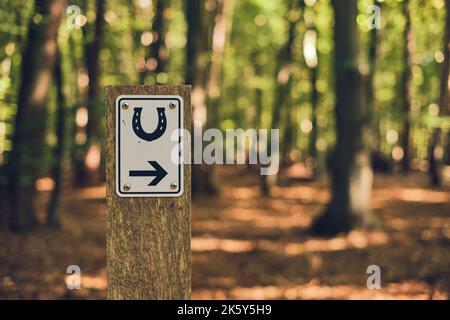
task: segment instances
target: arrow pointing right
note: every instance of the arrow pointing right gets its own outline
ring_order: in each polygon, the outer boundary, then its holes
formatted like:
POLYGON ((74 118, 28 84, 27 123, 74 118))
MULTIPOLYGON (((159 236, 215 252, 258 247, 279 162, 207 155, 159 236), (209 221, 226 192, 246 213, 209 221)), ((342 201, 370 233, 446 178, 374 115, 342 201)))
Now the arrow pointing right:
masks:
POLYGON ((147 185, 150 186, 155 186, 167 175, 167 171, 166 171, 155 161, 148 161, 148 163, 156 170, 130 170, 129 172, 129 176, 132 177, 149 177, 154 176, 155 178, 147 185))

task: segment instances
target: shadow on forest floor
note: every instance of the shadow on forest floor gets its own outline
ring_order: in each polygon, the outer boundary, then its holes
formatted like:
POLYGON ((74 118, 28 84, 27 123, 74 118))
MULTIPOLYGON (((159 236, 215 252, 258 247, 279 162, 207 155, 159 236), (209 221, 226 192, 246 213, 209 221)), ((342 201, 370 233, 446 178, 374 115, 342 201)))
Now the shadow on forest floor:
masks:
MULTIPOLYGON (((325 179, 306 183, 294 183, 288 187, 276 187, 271 198, 262 198, 259 193, 257 176, 246 173, 244 168, 223 171, 222 167, 219 174, 224 192, 217 199, 203 198, 193 201, 192 212, 192 297, 196 299, 210 298, 253 299, 374 299, 387 298, 448 299, 450 284, 450 188, 433 189, 427 187, 427 177, 422 173, 414 173, 406 177, 398 175, 376 177, 373 201, 374 212, 382 221, 383 229, 371 232, 357 231, 330 239, 312 238, 303 232, 324 207, 329 196, 325 179), (382 289, 369 291, 366 286, 366 268, 372 264, 380 265, 382 272, 382 289)), ((105 216, 106 208, 104 186, 70 192, 65 195, 63 205, 63 228, 57 232, 41 228, 27 235, 0 232, 0 298, 71 299, 85 299, 106 298, 105 216), (66 268, 72 264, 80 265, 82 273, 82 290, 66 290, 64 279, 66 268)))

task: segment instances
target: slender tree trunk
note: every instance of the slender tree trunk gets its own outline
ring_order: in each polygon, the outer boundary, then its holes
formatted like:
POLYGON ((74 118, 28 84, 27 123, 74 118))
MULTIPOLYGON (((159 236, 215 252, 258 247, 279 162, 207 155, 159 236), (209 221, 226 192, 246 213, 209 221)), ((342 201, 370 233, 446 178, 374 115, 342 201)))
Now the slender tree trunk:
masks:
MULTIPOLYGON (((156 3, 155 14, 152 29, 153 37, 155 37, 149 47, 148 53, 145 58, 146 62, 150 59, 155 59, 157 63, 155 69, 151 71, 156 75, 159 73, 165 72, 169 56, 168 48, 166 47, 165 42, 166 25, 165 24, 164 12, 170 4, 168 0, 157 0, 156 3)), ((144 84, 146 76, 148 76, 149 72, 148 67, 140 74, 141 78, 141 83, 144 84)))
POLYGON ((128 7, 130 20, 128 21, 133 45, 133 51, 134 53, 138 53, 142 46, 141 39, 142 34, 142 30, 136 28, 136 22, 137 18, 136 15, 140 8, 137 8, 137 1, 133 0, 127 0, 126 4, 128 7))
POLYGON ((85 32, 88 39, 84 49, 87 70, 89 81, 87 95, 88 120, 86 128, 86 142, 83 147, 82 154, 77 164, 75 181, 79 185, 90 185, 98 183, 105 177, 101 172, 101 161, 102 157, 101 153, 102 127, 102 120, 103 108, 100 108, 99 97, 99 87, 100 73, 99 56, 103 41, 104 16, 105 12, 105 0, 96 0, 96 17, 94 29, 93 40, 89 42, 89 35, 85 32))
POLYGON ((428 151, 429 159, 429 165, 430 185, 436 187, 442 185, 442 164, 441 162, 442 158, 437 156, 439 143, 441 138, 441 128, 434 128, 431 135, 429 145, 428 151))
MULTIPOLYGON (((255 116, 253 124, 255 129, 259 130, 261 127, 262 116, 263 108, 263 98, 264 94, 262 89, 258 86, 255 90, 255 116)), ((253 64, 254 68, 255 76, 259 77, 263 76, 261 67, 253 58, 253 64)), ((257 54, 253 54, 254 57, 257 54)))
POLYGON ((221 95, 221 85, 223 74, 223 62, 226 45, 228 41, 230 32, 231 30, 234 7, 234 0, 219 0, 218 3, 219 9, 215 19, 215 23, 212 40, 212 48, 211 65, 207 87, 208 91, 207 100, 208 108, 210 111, 208 114, 208 127, 212 127, 217 128, 219 125, 219 107, 221 95))
POLYGON ((283 140, 282 149, 281 153, 282 157, 281 165, 284 166, 292 164, 290 154, 294 147, 295 127, 296 123, 295 122, 295 110, 292 104, 292 100, 289 93, 286 103, 285 118, 284 122, 285 124, 283 136, 283 140))
MULTIPOLYGON (((443 67, 443 71, 441 82, 441 93, 442 93, 440 101, 441 111, 442 115, 448 115, 450 112, 450 0, 446 0, 445 7, 446 5, 446 23, 445 44, 444 51, 445 57, 443 67), (445 77, 445 70, 447 70, 445 77), (444 80, 447 79, 447 81, 444 80)), ((445 161, 446 165, 450 165, 450 131, 448 131, 447 136, 445 150, 446 148, 446 157, 445 161)))
MULTIPOLYGON (((449 77, 450 69, 450 0, 446 0, 445 6, 446 10, 445 28, 443 42, 444 60, 442 64, 440 84, 439 111, 440 116, 445 116, 449 114, 450 100, 449 102, 450 90, 449 86, 450 82, 450 75, 449 77)), ((443 152, 439 152, 442 132, 442 128, 434 128, 431 135, 429 150, 429 165, 430 182, 432 186, 440 186, 442 183, 442 164, 443 152)), ((447 157, 450 158, 450 154, 449 141, 447 141, 447 157)), ((447 140, 450 140, 450 133, 449 135, 447 140)))
POLYGON ((411 69, 412 63, 413 37, 411 27, 411 20, 409 0, 404 0, 403 5, 403 13, 405 20, 404 37, 405 45, 403 53, 404 69, 403 69, 401 89, 403 100, 403 128, 401 136, 401 144, 404 154, 401 162, 402 166, 403 172, 407 173, 410 171, 411 153, 411 89, 412 73, 411 69))
POLYGON ((54 151, 54 155, 52 171, 52 175, 54 182, 54 188, 51 195, 47 211, 47 217, 46 222, 48 226, 55 227, 60 227, 60 217, 59 213, 60 201, 62 191, 63 179, 63 172, 64 156, 66 140, 66 101, 64 91, 64 84, 62 68, 62 57, 60 52, 58 49, 54 73, 55 81, 57 103, 56 126, 56 135, 58 138, 57 144, 54 151))
POLYGON ((309 139, 309 156, 316 160, 318 156, 316 144, 318 136, 317 117, 318 92, 317 87, 317 66, 309 68, 310 73, 311 91, 311 119, 312 127, 309 139))
POLYGON ((26 231, 32 228, 36 223, 36 200, 37 192, 34 183, 39 176, 43 163, 42 157, 45 143, 45 131, 47 116, 47 98, 54 72, 54 66, 56 58, 58 29, 63 15, 66 3, 64 0, 35 0, 35 11, 42 16, 42 20, 37 23, 31 19, 28 36, 28 43, 25 49, 22 61, 22 81, 18 96, 18 110, 15 123, 15 133, 13 139, 13 145, 9 165, 9 192, 10 207, 12 214, 11 221, 13 230, 26 231))
MULTIPOLYGON (((192 86, 192 95, 193 119, 192 123, 193 127, 199 127, 203 129, 206 122, 206 67, 205 51, 203 46, 206 36, 204 33, 205 29, 202 23, 202 16, 204 13, 203 7, 204 3, 202 0, 194 0, 185 2, 186 20, 188 26, 187 35, 186 60, 185 81, 192 86)), ((200 164, 193 163, 192 167, 192 194, 195 196, 200 193, 204 193, 207 188, 205 181, 205 174, 200 164)), ((195 136, 199 132, 192 129, 192 147, 194 139, 199 138, 195 136)))
POLYGON ((448 115, 450 112, 450 57, 450 0, 446 0, 445 3, 446 13, 445 28, 445 32, 443 42, 444 60, 442 64, 441 78, 440 85, 440 98, 439 103, 440 107, 440 111, 442 115, 448 115))
MULTIPOLYGON (((234 0, 217 0, 218 9, 215 17, 214 26, 212 34, 211 58, 211 62, 207 84, 207 91, 206 102, 207 106, 205 109, 207 121, 206 127, 211 128, 219 128, 220 124, 220 113, 221 87, 223 76, 223 62, 226 45, 228 43, 229 35, 231 30, 234 7, 234 0)), ((215 182, 214 166, 202 167, 203 173, 204 193, 217 194, 219 190, 218 186, 215 182)))
MULTIPOLYGON (((370 32, 369 48, 368 52, 368 56, 369 70, 367 82, 367 102, 372 121, 371 126, 371 134, 372 138, 371 143, 371 147, 372 151, 380 152, 381 148, 381 140, 379 128, 379 112, 376 112, 375 107, 374 82, 377 62, 378 52, 379 32, 377 28, 373 27, 370 32)), ((383 3, 374 1, 374 4, 381 6, 383 3)))
MULTIPOLYGON (((291 78, 293 58, 293 50, 298 19, 289 22, 288 36, 286 42, 280 50, 278 58, 278 64, 275 76, 275 93, 274 102, 272 110, 272 116, 271 129, 279 129, 281 119, 282 109, 287 103, 290 91, 291 83, 291 78)), ((261 188, 264 195, 270 195, 270 190, 277 182, 278 174, 262 176, 262 181, 261 188)), ((278 154, 271 154, 273 161, 279 161, 280 155, 278 154)), ((293 9, 293 3, 291 2, 288 10, 293 9)), ((270 137, 268 137, 268 142, 270 141, 270 137)))
MULTIPOLYGON (((193 0, 185 2, 186 20, 188 26, 187 35, 186 60, 185 81, 192 86, 193 126, 200 130, 193 130, 192 139, 201 138, 194 135, 200 135, 205 126, 207 120, 206 97, 206 89, 208 69, 207 57, 210 49, 210 32, 207 21, 209 15, 204 11, 204 0, 193 0)), ((202 194, 215 194, 217 191, 208 167, 193 163, 192 168, 192 191, 193 197, 202 194)))
MULTIPOLYGON (((70 142, 71 140, 70 148, 71 170, 71 174, 75 174, 77 173, 80 155, 82 151, 78 142, 77 141, 77 135, 83 128, 79 128, 76 122, 76 115, 81 105, 81 100, 79 86, 77 80, 70 84, 72 85, 72 94, 74 98, 74 103, 71 107, 69 116, 70 120, 70 142)), ((72 34, 68 39, 69 45, 69 50, 68 54, 71 66, 71 72, 73 75, 74 79, 78 79, 79 73, 79 62, 77 56, 77 44, 72 34)))
POLYGON ((185 78, 186 83, 194 86, 200 83, 198 71, 202 52, 202 26, 201 21, 203 0, 193 0, 185 3, 187 30, 186 61, 185 78))
POLYGON ((373 223, 370 211, 370 205, 372 182, 372 173, 368 153, 364 145, 363 133, 368 121, 368 113, 365 104, 365 98, 362 78, 358 67, 359 45, 359 34, 356 20, 357 12, 357 0, 332 0, 335 16, 334 38, 335 46, 336 106, 335 105, 337 142, 329 164, 332 177, 332 197, 325 212, 315 220, 311 228, 313 233, 328 236, 348 231, 357 226, 368 226, 373 223))
POLYGON ((318 64, 317 41, 318 33, 315 26, 315 13, 313 8, 306 8, 305 16, 309 13, 308 18, 305 22, 306 26, 306 31, 304 36, 303 53, 306 64, 308 70, 311 89, 310 95, 311 107, 311 131, 309 136, 308 155, 311 158, 315 160, 315 165, 313 168, 313 175, 316 176, 319 172, 319 167, 318 154, 316 145, 318 136, 317 115, 317 107, 319 98, 319 94, 317 88, 318 64))

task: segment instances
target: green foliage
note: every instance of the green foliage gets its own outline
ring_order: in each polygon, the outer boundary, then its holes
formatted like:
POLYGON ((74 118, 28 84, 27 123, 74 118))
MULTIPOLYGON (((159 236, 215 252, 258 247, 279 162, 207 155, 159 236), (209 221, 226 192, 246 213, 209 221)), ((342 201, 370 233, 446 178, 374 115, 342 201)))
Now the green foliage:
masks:
MULTIPOLYGON (((302 9, 298 8, 299 1, 289 2, 278 0, 237 0, 232 20, 232 30, 224 53, 221 97, 219 111, 221 128, 253 126, 255 117, 261 117, 262 128, 270 126, 275 86, 274 82, 279 50, 286 41, 289 21, 300 15, 301 19, 297 26, 292 67, 292 81, 289 102, 292 112, 282 123, 283 128, 289 119, 295 126, 295 147, 304 153, 308 147, 309 132, 303 124, 311 118, 311 91, 310 76, 303 57, 303 39, 306 28, 305 19, 312 19, 314 27, 317 32, 318 76, 316 84, 318 92, 317 121, 321 152, 334 143, 334 101, 333 12, 330 0, 322 0, 302 9), (258 89, 262 94, 262 114, 258 115, 256 96, 258 89)), ((444 0, 411 0, 411 14, 414 39, 413 76, 412 122, 415 154, 424 157, 428 141, 419 137, 426 137, 431 127, 437 124, 448 131, 447 121, 436 120, 436 106, 439 94, 439 77, 442 60, 444 21, 444 0)), ((130 83, 138 83, 145 53, 148 49, 148 36, 152 37, 155 0, 109 0, 103 18, 105 23, 104 42, 100 54, 101 86, 130 83)), ((388 154, 397 143, 393 140, 387 141, 386 136, 401 129, 402 119, 399 85, 403 66, 402 51, 405 44, 402 39, 404 20, 401 9, 402 1, 388 0, 382 2, 382 27, 379 31, 379 44, 375 77, 374 106, 380 120, 379 127, 382 150, 388 154)), ((17 105, 17 93, 20 82, 21 57, 29 19, 40 20, 33 12, 33 1, 10 0, 0 3, 0 165, 7 163, 7 155, 11 148, 11 138, 17 105)), ((70 1, 70 5, 79 5, 86 21, 80 29, 68 29, 66 17, 60 28, 59 44, 63 55, 64 87, 67 103, 75 109, 86 105, 84 77, 86 73, 84 45, 92 39, 96 13, 95 1, 91 0, 70 1)), ((165 73, 151 74, 145 79, 146 83, 168 84, 184 82, 186 39, 187 27, 184 16, 185 4, 183 0, 170 0, 164 15, 166 26, 166 45, 169 51, 169 61, 165 73)), ((374 2, 370 0, 360 0, 357 20, 361 30, 361 66, 366 65, 370 33, 366 24, 369 14, 366 9, 374 2)), ((47 142, 50 148, 55 145, 57 138, 54 133, 55 96, 53 92, 49 100, 50 111, 47 142)), ((205 15, 210 15, 213 24, 218 0, 202 0, 205 15)), ((99 113, 103 113, 102 99, 97 101, 99 113)), ((75 123, 75 113, 70 111, 71 123, 75 123)))

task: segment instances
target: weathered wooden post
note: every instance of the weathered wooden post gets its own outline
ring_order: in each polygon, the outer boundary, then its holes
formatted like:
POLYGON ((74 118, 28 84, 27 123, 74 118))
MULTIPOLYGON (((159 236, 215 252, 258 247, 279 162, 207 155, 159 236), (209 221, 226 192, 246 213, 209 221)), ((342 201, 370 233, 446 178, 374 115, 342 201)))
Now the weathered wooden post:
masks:
POLYGON ((190 299, 191 289, 190 227, 191 180, 190 165, 173 162, 170 157, 182 153, 179 144, 182 140, 173 130, 183 128, 190 131, 191 125, 190 94, 190 86, 184 85, 157 86, 153 85, 121 85, 106 87, 106 174, 108 215, 107 220, 107 261, 108 299, 190 299))

